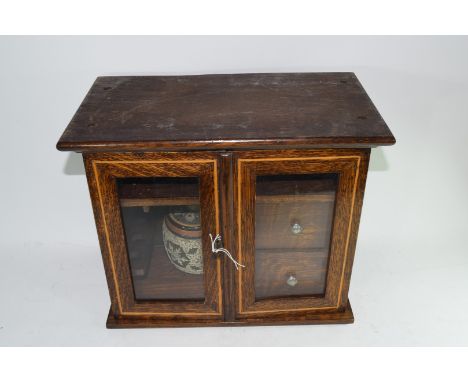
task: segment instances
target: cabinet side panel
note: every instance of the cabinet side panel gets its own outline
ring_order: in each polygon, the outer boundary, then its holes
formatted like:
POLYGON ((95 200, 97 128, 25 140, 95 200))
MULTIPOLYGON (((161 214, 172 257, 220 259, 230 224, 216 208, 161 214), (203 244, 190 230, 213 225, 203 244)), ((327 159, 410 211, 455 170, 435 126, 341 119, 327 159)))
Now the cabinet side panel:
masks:
POLYGON ((92 159, 87 154, 83 154, 83 159, 85 167, 88 185, 93 211, 98 236, 103 262, 107 281, 111 302, 111 310, 116 317, 121 313, 121 307, 118 300, 115 288, 115 283, 107 240, 103 219, 103 212, 101 209, 101 205, 99 201, 99 194, 96 176, 93 168, 92 159))
POLYGON ((356 246, 364 195, 367 176, 370 153, 370 148, 361 150, 361 158, 360 165, 358 169, 356 192, 351 218, 352 218, 352 222, 350 226, 350 232, 347 245, 347 255, 345 263, 343 281, 341 288, 339 299, 339 305, 341 309, 345 309, 348 304, 348 294, 356 246))

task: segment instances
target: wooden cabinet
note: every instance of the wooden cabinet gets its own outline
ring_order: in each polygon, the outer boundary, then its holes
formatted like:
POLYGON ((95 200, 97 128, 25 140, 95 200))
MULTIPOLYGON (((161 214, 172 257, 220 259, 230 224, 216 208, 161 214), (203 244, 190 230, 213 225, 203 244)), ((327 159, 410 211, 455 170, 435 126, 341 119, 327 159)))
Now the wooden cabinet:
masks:
POLYGON ((107 327, 126 327, 314 323, 351 323, 354 316, 347 298, 371 146, 394 143, 394 138, 353 74, 349 73, 321 74, 302 73, 159 77, 99 77, 56 146, 62 150, 74 150, 83 153, 89 187, 111 299, 107 327))

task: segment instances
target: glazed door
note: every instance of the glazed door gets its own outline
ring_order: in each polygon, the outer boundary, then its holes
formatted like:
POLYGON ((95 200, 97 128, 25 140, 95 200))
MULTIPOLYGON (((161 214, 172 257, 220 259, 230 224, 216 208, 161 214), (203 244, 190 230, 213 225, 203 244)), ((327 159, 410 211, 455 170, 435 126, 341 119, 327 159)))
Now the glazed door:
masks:
POLYGON ((142 154, 94 154, 85 156, 85 161, 111 296, 113 313, 118 317, 147 316, 152 319, 184 321, 217 320, 222 318, 221 258, 212 254, 210 236, 219 233, 218 170, 218 158, 215 154, 205 153, 192 154, 172 153, 163 154, 146 153, 142 154))
POLYGON ((286 315, 305 318, 319 312, 345 310, 347 302, 347 292, 353 255, 359 212, 367 167, 368 152, 364 150, 316 150, 312 151, 293 151, 238 153, 235 158, 234 175, 236 230, 236 252, 238 261, 244 265, 236 274, 236 317, 241 318, 254 318, 286 315))

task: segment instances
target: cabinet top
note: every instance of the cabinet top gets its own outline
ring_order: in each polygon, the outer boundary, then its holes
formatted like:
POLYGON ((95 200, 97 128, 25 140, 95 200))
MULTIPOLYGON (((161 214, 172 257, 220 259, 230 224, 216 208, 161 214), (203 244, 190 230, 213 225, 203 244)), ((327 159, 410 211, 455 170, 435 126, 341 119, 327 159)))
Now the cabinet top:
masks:
POLYGON ((97 78, 57 144, 58 150, 87 152, 94 151, 139 151, 197 149, 221 149, 283 147, 368 147, 395 143, 394 137, 356 77, 353 73, 283 73, 279 74, 233 74, 178 76, 114 76, 97 78))

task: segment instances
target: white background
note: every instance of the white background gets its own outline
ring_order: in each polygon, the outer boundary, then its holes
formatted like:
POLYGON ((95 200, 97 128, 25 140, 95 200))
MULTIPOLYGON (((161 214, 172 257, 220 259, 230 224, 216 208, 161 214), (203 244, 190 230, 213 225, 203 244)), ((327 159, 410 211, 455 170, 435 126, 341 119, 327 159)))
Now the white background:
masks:
POLYGON ((0 162, 2 179, 0 186, 0 345, 359 345, 468 345, 468 152, 468 37, 340 37, 0 37, 0 162), (230 73, 243 72, 287 72, 291 71, 354 71, 395 135, 397 145, 373 151, 362 216, 350 293, 355 319, 354 325, 132 330, 106 330, 104 324, 110 304, 80 155, 56 152, 54 145, 97 75, 230 73))

